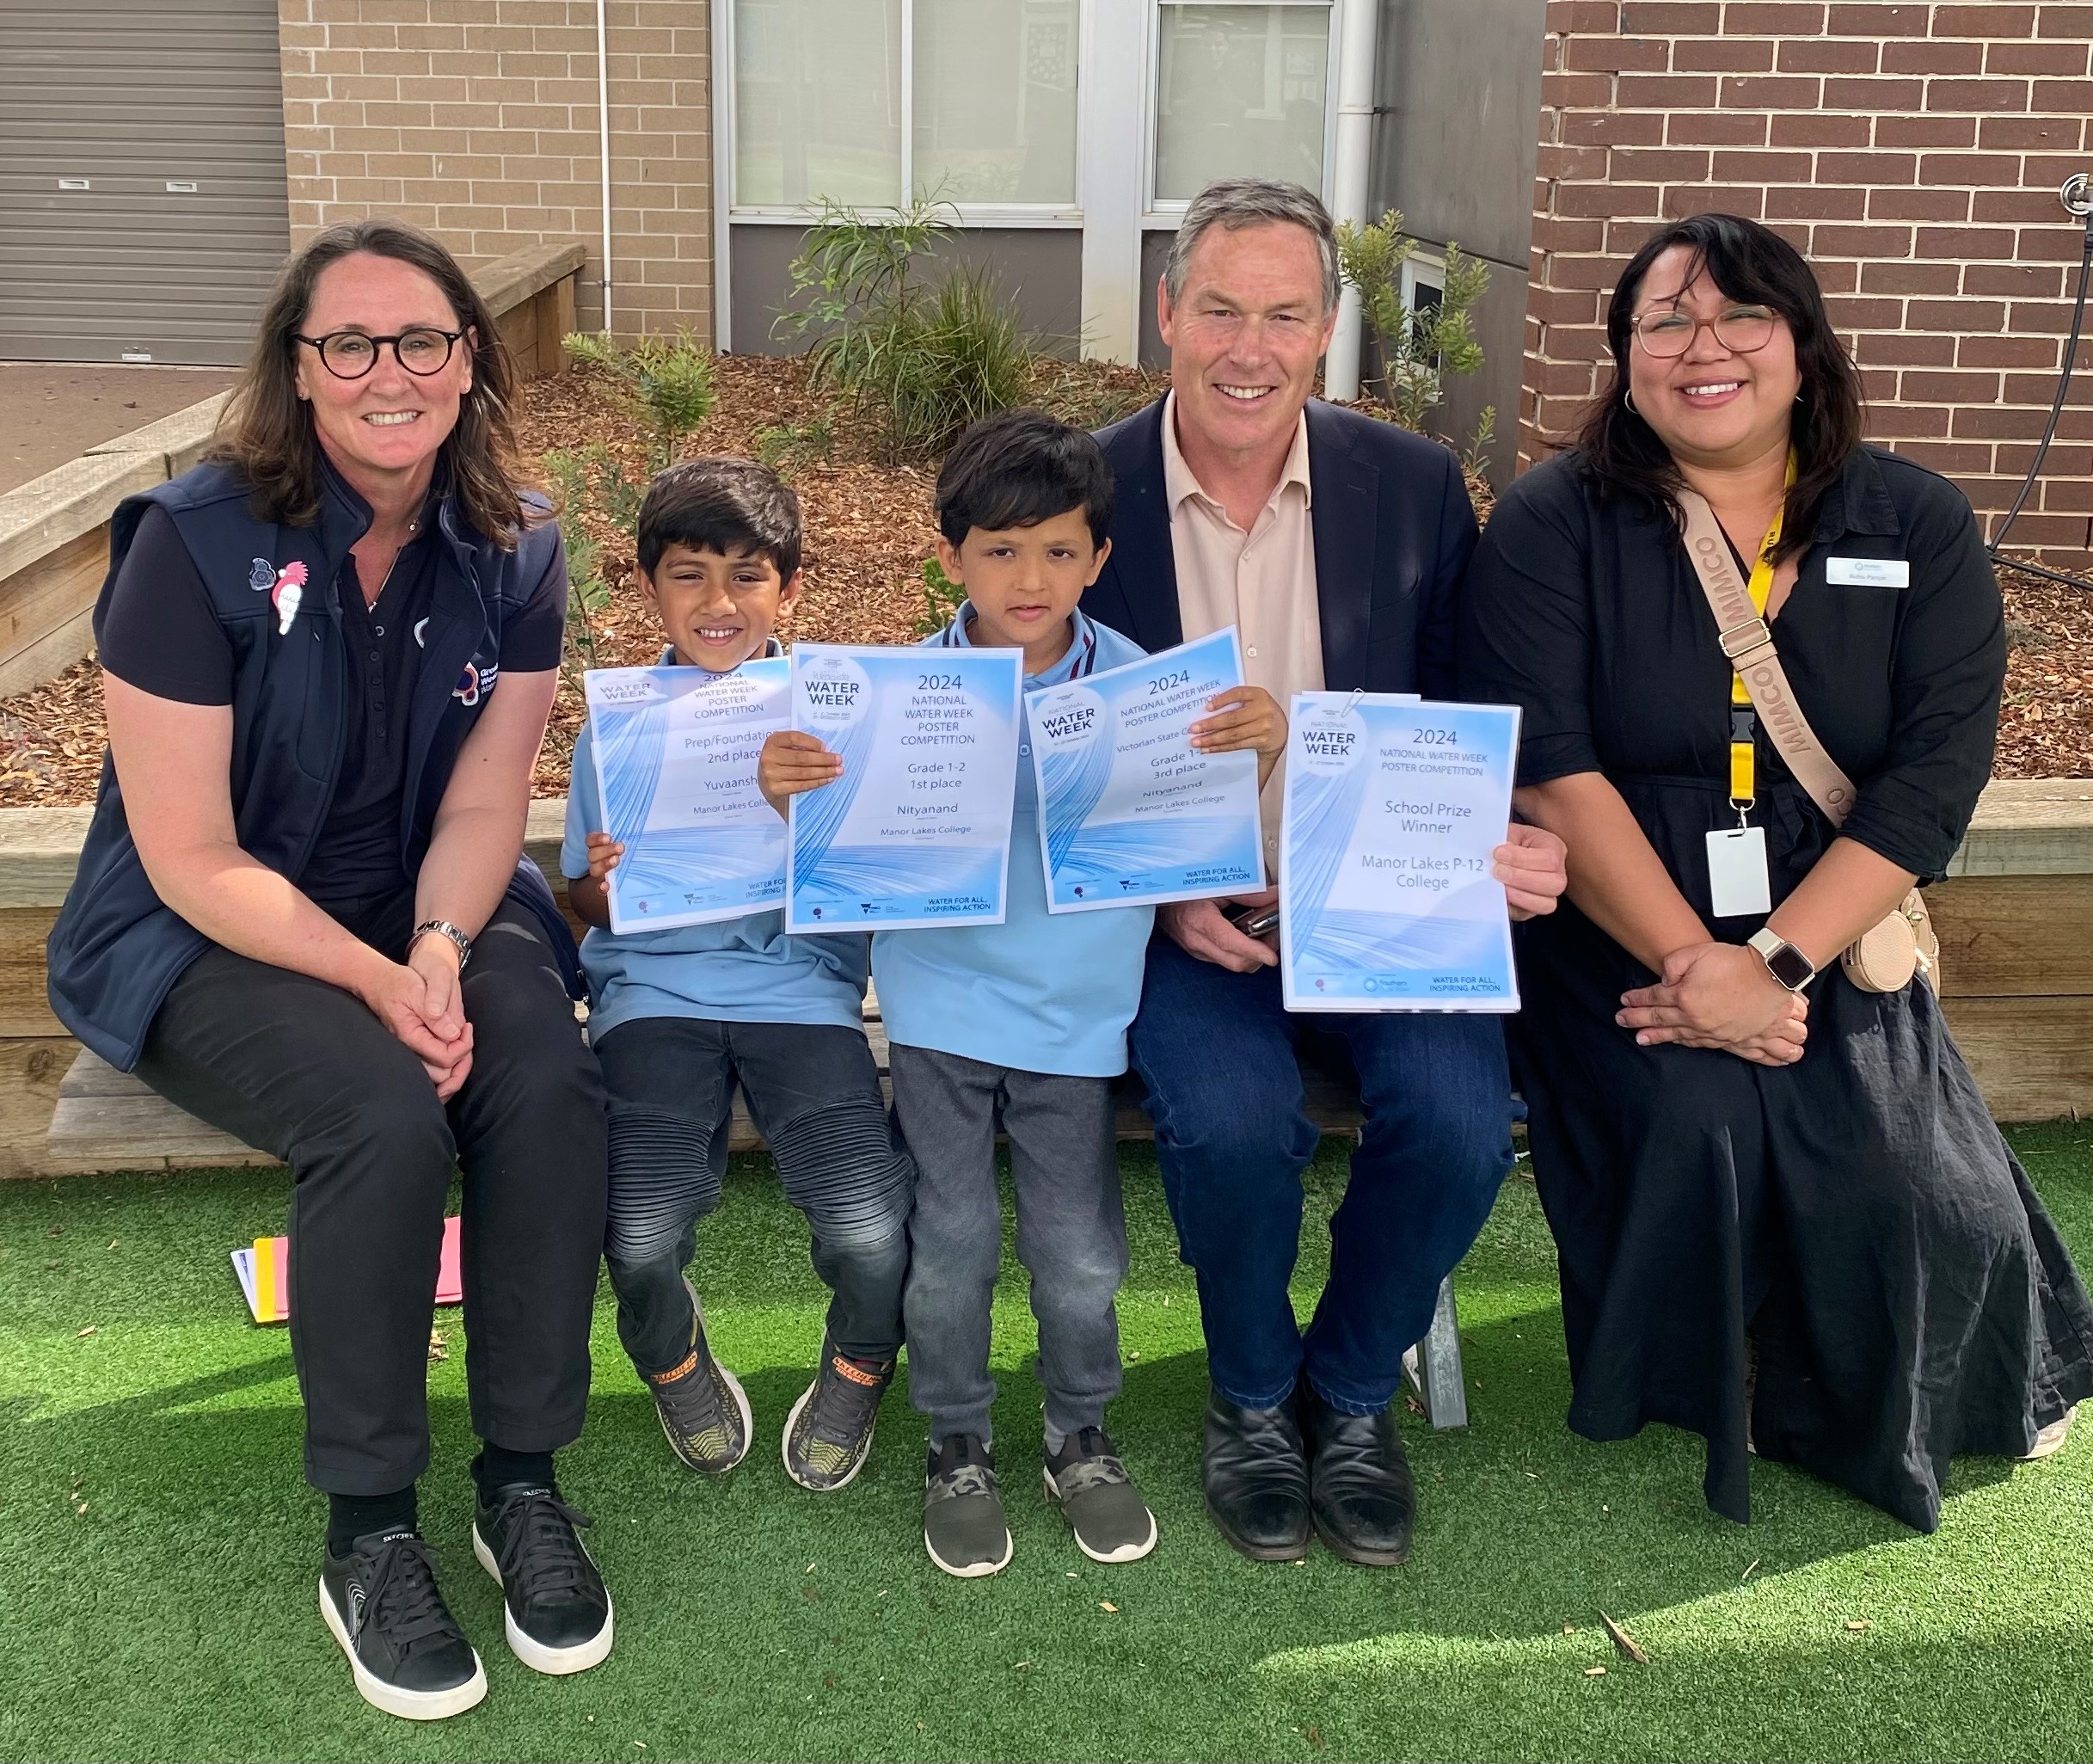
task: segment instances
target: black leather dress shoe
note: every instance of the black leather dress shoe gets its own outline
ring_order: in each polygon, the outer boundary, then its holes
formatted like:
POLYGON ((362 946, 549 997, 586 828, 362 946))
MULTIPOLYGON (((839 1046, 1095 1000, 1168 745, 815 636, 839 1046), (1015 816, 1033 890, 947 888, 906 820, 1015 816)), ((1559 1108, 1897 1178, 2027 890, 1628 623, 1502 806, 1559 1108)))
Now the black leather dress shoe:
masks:
POLYGON ((1205 1421, 1204 1484, 1208 1514, 1230 1545, 1252 1560, 1297 1560, 1306 1553, 1310 1531, 1308 1469, 1293 1398, 1269 1408, 1243 1408, 1212 1390, 1205 1421))
POLYGON ((1345 1559, 1367 1565, 1397 1565, 1408 1559, 1416 1507, 1412 1477, 1392 1408, 1368 1416, 1351 1416, 1333 1409, 1303 1380, 1299 1406, 1310 1460, 1311 1509, 1314 1528, 1327 1547, 1345 1559))

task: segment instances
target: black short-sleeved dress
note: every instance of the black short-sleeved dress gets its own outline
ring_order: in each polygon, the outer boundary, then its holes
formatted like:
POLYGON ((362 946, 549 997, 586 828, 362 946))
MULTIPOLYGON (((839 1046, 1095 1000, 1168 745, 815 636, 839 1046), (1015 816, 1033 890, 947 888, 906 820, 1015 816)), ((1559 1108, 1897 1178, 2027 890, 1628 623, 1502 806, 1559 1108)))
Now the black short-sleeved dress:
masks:
MULTIPOLYGON (((1747 1447, 1825 1476, 1922 1531, 1936 1527, 1947 1460, 1956 1453, 2016 1454, 2093 1388, 2093 1304, 2038 1198, 1992 1121, 1927 986, 1869 995, 1832 968, 1813 984, 1805 1056, 1785 1069, 1673 1045, 1642 1048, 1613 1021, 1622 993, 1654 976, 1569 904, 1521 929, 1522 1012, 1510 1025, 1515 1075, 1529 1103, 1536 1178, 1559 1253, 1576 1432, 1605 1441, 1666 1421, 1707 1437, 1709 1504, 1728 1518, 1749 1519, 1747 1447), (1756 1397, 1746 1412, 1747 1331, 1757 1350, 1756 1397)), ((1764 920, 1711 917, 1704 834, 1736 823, 1728 802, 1730 667, 1673 520, 1630 500, 1601 502, 1571 453, 1519 479, 1499 506, 1469 571, 1462 612, 1463 696, 1523 706, 1522 784, 1596 770, 1617 789, 1682 893, 1719 939, 1742 943, 1764 920)), ((2004 666, 2001 600, 1966 500, 1943 479, 1883 451, 1864 448, 1827 495, 1795 588, 1772 628, 1799 705, 1860 794, 1843 834, 1924 878, 1943 871, 1989 775, 2004 666), (1906 563, 1908 586, 1846 585, 1899 573, 1826 568, 1841 558, 1906 563)), ((1765 828, 1777 907, 1826 849, 1833 831, 1761 735, 1755 823, 1765 828)))

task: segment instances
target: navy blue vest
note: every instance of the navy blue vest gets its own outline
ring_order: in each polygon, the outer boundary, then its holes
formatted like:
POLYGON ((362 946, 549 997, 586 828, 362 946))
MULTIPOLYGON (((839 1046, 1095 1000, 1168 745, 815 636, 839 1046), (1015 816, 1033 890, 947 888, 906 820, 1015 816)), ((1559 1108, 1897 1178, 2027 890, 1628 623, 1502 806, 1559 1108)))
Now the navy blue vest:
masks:
MULTIPOLYGON (((244 851, 296 883, 301 878, 332 801, 347 747, 348 679, 336 582, 351 548, 370 526, 370 510, 329 472, 317 522, 310 527, 285 527, 255 517, 245 482, 226 467, 207 464, 120 504, 112 519, 111 565, 95 616, 98 632, 114 583, 147 507, 157 504, 173 519, 234 651, 233 731, 230 783, 237 839, 244 851), (304 565, 304 599, 285 632, 273 605, 275 586, 292 564, 304 565)), ((105 753, 97 802, 75 880, 48 941, 49 996, 53 1012, 84 1044, 122 1070, 135 1066, 153 1017, 180 973, 208 947, 208 939, 159 900, 131 836, 114 766, 105 753)), ((419 686, 408 714, 408 763, 400 832, 406 872, 417 873, 460 747, 498 679, 502 627, 542 582, 562 541, 550 521, 525 531, 507 553, 466 526, 450 497, 439 502, 439 555, 419 686)), ((577 998, 582 983, 571 934, 542 873, 525 857, 506 894, 537 913, 577 998)))

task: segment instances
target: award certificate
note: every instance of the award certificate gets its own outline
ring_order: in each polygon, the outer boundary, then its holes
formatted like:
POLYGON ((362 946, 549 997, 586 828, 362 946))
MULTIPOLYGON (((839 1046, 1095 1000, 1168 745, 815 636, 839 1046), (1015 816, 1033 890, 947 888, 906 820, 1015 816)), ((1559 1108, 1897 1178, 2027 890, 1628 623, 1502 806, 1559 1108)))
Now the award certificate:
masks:
POLYGON ((593 763, 606 831, 626 847, 623 857, 606 879, 611 930, 621 934, 730 919, 780 906, 784 890, 785 828, 757 790, 757 759, 767 734, 787 727, 790 663, 783 657, 752 660, 725 675, 687 667, 591 670, 584 677, 593 763))
POLYGON ((1433 703, 1362 693, 1298 693, 1292 701, 1281 846, 1281 964, 1285 1007, 1292 1011, 1458 1011, 1510 1012, 1519 1007, 1504 888, 1491 875, 1493 849, 1506 838, 1519 716, 1516 707, 1433 703))
POLYGON ((845 764, 834 783, 791 797, 786 904, 789 933, 905 929, 1004 922, 1019 743, 1022 652, 1016 648, 868 648, 801 644, 792 655, 792 727, 817 734, 845 764))
POLYGON ((1202 753, 1191 747, 1188 732, 1216 693, 1244 682, 1237 634, 1232 628, 1118 667, 1027 694, 1026 709, 1040 809, 1040 845, 1050 913, 1255 893, 1265 886, 1255 753, 1202 753))

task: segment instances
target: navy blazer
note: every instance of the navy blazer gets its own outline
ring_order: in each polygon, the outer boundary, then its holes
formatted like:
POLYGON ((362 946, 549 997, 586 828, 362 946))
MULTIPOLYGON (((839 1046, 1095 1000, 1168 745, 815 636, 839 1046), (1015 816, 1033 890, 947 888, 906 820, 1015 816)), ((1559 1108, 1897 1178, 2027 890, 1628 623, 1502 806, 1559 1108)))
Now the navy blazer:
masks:
MULTIPOLYGON (((1312 527, 1325 688, 1452 696, 1455 684, 1455 595, 1479 532, 1458 461, 1445 446, 1358 412, 1312 399, 1306 407, 1312 527)), ((1161 447, 1163 402, 1160 400, 1096 435, 1116 479, 1111 556, 1081 603, 1085 613, 1154 652, 1184 641, 1161 447)))

